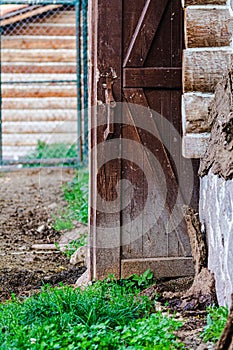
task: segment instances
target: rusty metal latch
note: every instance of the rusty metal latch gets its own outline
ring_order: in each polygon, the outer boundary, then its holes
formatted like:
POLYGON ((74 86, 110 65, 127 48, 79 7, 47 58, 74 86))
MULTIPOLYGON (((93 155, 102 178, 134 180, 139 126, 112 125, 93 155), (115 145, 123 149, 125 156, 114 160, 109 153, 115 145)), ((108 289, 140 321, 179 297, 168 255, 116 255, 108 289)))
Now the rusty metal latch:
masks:
POLYGON ((113 91, 113 86, 114 82, 117 78, 116 71, 112 68, 110 68, 110 72, 103 75, 101 76, 106 78, 105 83, 102 84, 102 85, 105 91, 105 98, 107 117, 107 126, 104 132, 104 138, 105 140, 109 138, 110 136, 114 134, 114 109, 116 106, 116 101, 114 100, 113 91))

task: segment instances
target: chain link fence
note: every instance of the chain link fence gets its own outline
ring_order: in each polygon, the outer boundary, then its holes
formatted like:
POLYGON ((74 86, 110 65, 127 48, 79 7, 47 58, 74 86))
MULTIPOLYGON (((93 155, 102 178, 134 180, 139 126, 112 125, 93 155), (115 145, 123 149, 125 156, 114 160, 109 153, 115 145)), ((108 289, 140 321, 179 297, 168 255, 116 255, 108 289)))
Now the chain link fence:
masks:
POLYGON ((37 165, 74 165, 81 164, 86 161, 88 149, 88 116, 85 110, 88 106, 87 71, 87 0, 72 2, 68 0, 63 2, 59 1, 15 2, 11 0, 1 2, 1 118, 0 141, 0 160, 2 165, 10 164, 37 165))

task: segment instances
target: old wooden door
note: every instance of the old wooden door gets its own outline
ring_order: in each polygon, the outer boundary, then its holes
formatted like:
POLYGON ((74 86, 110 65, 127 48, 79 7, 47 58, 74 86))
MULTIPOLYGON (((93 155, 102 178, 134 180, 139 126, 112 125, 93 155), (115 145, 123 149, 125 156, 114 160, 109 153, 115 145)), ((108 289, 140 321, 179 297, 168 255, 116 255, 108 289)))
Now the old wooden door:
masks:
POLYGON ((102 278, 113 272, 116 277, 123 277, 135 273, 141 273, 148 268, 152 269, 157 277, 169 277, 193 274, 193 266, 186 226, 183 217, 183 204, 197 201, 197 185, 191 162, 181 157, 181 110, 182 76, 183 16, 179 0, 92 0, 92 69, 91 73, 92 105, 96 106, 91 113, 91 184, 90 263, 91 277, 102 278))

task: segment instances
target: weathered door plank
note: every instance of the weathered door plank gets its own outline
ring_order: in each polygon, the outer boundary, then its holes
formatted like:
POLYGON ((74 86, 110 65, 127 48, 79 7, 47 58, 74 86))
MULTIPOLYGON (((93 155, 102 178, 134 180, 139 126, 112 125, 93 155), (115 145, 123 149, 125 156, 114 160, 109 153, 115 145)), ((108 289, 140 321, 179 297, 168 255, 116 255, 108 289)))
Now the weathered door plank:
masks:
POLYGON ((145 4, 136 28, 129 46, 128 51, 124 60, 123 67, 143 66, 155 35, 166 7, 168 0, 163 0, 162 2, 159 0, 146 0, 145 4))

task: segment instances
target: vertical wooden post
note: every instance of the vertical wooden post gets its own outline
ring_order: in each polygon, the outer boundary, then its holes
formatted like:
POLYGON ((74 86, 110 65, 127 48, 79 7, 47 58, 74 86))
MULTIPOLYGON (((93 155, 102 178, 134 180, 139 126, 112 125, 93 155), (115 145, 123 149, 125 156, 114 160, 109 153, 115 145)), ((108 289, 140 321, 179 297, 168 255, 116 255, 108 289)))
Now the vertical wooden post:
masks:
POLYGON ((112 136, 116 143, 104 140, 104 131, 106 127, 105 112, 105 97, 103 85, 106 74, 112 69, 116 72, 117 78, 114 82, 113 89, 114 98, 116 102, 121 102, 122 96, 121 88, 122 84, 121 79, 121 73, 122 59, 121 55, 122 47, 122 0, 109 0, 106 5, 106 0, 92 0, 91 7, 91 39, 90 43, 91 47, 91 72, 90 87, 92 96, 91 101, 92 108, 90 125, 91 129, 90 162, 90 176, 91 180, 90 195, 90 236, 89 240, 90 248, 90 278, 102 278, 106 277, 108 273, 114 274, 116 278, 120 277, 120 198, 117 198, 116 188, 120 182, 121 174, 120 145, 120 126, 116 127, 112 136), (113 213, 107 213, 98 207, 101 202, 112 203, 114 200, 116 204, 113 213), (106 237, 106 228, 110 229, 110 235, 106 237), (98 148, 98 145, 102 145, 101 152, 98 148), (115 159, 110 159, 113 154, 115 159))

